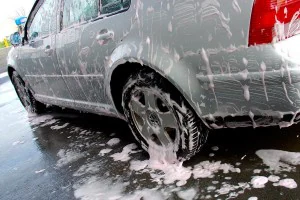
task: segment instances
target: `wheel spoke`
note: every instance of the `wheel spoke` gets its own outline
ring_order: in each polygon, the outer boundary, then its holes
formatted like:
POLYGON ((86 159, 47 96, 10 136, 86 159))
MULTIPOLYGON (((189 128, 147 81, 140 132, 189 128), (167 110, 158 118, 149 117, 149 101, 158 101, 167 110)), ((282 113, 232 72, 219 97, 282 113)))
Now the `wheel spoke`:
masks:
POLYGON ((149 110, 149 108, 153 110, 157 110, 156 99, 155 95, 153 93, 149 92, 144 92, 145 101, 145 105, 149 110))
POLYGON ((172 143, 172 141, 167 134, 164 129, 165 128, 160 127, 160 130, 158 134, 156 134, 158 138, 162 145, 166 146, 171 143, 172 143))
POLYGON ((133 111, 138 115, 141 117, 143 117, 145 113, 146 109, 144 105, 143 105, 134 97, 133 96, 130 102, 130 106, 133 111))
POLYGON ((174 116, 169 110, 169 112, 163 113, 159 113, 159 117, 161 118, 162 127, 165 128, 177 128, 177 124, 174 116))
POLYGON ((150 125, 149 127, 147 123, 143 123, 145 124, 143 125, 141 133, 143 137, 147 140, 151 139, 152 133, 151 135, 151 130, 150 125))

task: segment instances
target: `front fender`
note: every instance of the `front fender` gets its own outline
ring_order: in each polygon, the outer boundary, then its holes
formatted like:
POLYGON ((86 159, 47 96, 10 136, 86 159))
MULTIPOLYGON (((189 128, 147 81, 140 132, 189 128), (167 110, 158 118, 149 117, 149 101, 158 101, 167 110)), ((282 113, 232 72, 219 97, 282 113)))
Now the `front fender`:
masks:
POLYGON ((24 81, 24 75, 20 69, 18 68, 18 64, 17 60, 18 62, 19 52, 19 48, 17 47, 12 47, 8 53, 7 60, 7 70, 8 72, 12 69, 16 71, 17 71, 17 72, 23 79, 24 81))

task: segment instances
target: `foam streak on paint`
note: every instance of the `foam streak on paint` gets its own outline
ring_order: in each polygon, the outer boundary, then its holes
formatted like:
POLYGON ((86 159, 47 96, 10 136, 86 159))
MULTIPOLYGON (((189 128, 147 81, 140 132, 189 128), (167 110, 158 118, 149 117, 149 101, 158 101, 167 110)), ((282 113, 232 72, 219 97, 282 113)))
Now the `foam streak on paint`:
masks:
POLYGON ((267 101, 269 101, 266 87, 265 78, 266 66, 264 62, 262 62, 261 65, 261 74, 262 72, 261 77, 262 75, 261 79, 262 77, 262 82, 265 94, 266 100, 267 101))

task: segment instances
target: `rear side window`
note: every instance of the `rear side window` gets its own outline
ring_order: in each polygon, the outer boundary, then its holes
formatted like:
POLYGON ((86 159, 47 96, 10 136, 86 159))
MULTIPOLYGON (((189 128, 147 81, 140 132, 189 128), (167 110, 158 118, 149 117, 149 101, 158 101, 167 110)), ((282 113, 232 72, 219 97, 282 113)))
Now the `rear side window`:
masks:
POLYGON ((124 9, 129 8, 130 4, 130 0, 101 0, 101 8, 100 13, 103 14, 107 14, 119 11, 124 9))
POLYGON ((70 26, 74 24, 89 20, 97 17, 98 16, 99 4, 99 0, 65 0, 64 2, 63 15, 63 27, 65 28, 70 26))
POLYGON ((38 37, 43 36, 49 35, 51 32, 55 32, 56 28, 56 1, 50 0, 45 0, 40 7, 34 17, 32 21, 28 30, 28 35, 30 40, 32 40, 38 37))

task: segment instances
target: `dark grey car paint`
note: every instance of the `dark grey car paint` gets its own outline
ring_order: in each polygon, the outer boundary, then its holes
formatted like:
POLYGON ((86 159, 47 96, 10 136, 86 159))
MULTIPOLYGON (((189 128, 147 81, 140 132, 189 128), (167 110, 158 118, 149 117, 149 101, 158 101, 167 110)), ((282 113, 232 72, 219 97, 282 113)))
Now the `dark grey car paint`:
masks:
POLYGON ((14 48, 9 54, 8 65, 18 71, 29 84, 38 100, 42 102, 103 114, 112 115, 123 118, 122 114, 116 109, 110 89, 111 83, 118 80, 111 79, 113 71, 119 67, 131 67, 122 63, 141 63, 140 67, 150 67, 165 77, 178 88, 197 113, 210 127, 215 128, 245 126, 290 125, 298 120, 300 82, 299 77, 299 60, 296 53, 300 47, 300 36, 295 36, 279 43, 248 47, 249 30, 253 0, 232 0, 228 1, 208 0, 162 0, 156 1, 132 0, 130 8, 114 15, 100 16, 95 20, 64 29, 51 36, 51 44, 55 50, 50 60, 43 64, 43 53, 27 45, 14 48), (235 121, 235 116, 245 116, 246 118, 239 122, 235 121), (108 33, 108 39, 104 43, 101 34, 108 33), (283 121, 285 115, 290 116, 283 121))

